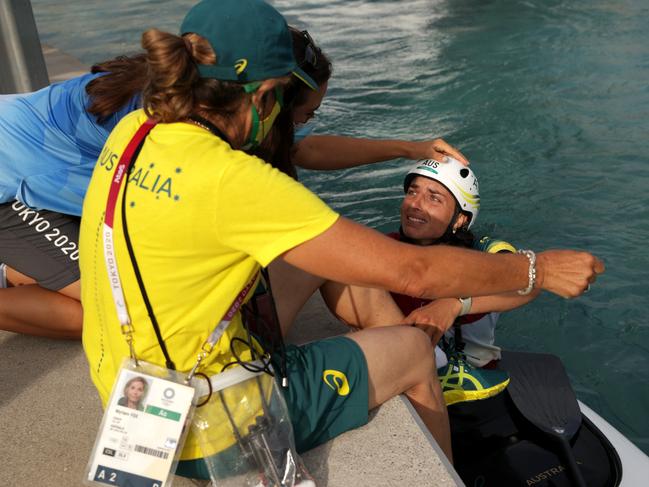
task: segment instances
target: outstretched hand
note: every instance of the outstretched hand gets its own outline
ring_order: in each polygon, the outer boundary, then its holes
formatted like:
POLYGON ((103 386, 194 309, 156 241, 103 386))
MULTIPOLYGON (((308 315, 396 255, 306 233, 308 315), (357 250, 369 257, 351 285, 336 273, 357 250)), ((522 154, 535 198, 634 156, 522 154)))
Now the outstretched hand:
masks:
POLYGON ((589 289, 591 284, 595 282, 599 274, 606 270, 602 261, 590 253, 570 250, 549 250, 537 254, 537 286, 565 298, 572 298, 580 296, 589 289))
POLYGON ((466 158, 460 151, 449 144, 442 139, 435 139, 431 141, 427 141, 415 142, 415 149, 411 155, 411 159, 417 160, 420 159, 433 159, 439 161, 443 161, 444 156, 450 156, 465 165, 469 165, 469 162, 466 158))
POLYGON ((433 344, 436 344, 443 335, 453 324, 461 309, 461 302, 456 298, 441 298, 435 300, 428 304, 417 309, 412 312, 402 320, 402 324, 411 324, 421 329, 430 337, 433 344))

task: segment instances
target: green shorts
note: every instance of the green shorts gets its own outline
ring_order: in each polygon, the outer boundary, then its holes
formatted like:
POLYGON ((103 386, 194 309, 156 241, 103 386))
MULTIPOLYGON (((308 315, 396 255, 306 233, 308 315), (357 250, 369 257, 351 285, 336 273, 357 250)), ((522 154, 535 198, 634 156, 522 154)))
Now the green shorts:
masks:
POLYGON ((335 337, 310 343, 299 347, 288 345, 287 350, 287 362, 289 386, 283 390, 293 426, 297 452, 307 451, 349 430, 366 424, 368 420, 369 399, 368 370, 365 356, 357 343, 346 337, 335 337))
MULTIPOLYGON (((368 420, 369 397, 368 370, 364 354, 356 342, 346 337, 335 337, 299 346, 289 345, 286 350, 289 387, 282 389, 293 427, 296 447, 299 453, 309 450, 349 430, 366 424, 368 420)), ((209 479, 207 469, 202 459, 179 462, 176 474, 187 477, 209 479)), ((275 355, 273 360, 277 363, 280 359, 279 355, 275 355)))

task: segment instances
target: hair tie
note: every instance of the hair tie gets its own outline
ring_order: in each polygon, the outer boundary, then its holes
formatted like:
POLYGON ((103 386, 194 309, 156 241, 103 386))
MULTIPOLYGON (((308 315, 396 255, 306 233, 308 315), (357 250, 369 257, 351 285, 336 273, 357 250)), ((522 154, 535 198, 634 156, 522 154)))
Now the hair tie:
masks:
POLYGON ((193 59, 194 57, 194 47, 190 40, 189 40, 187 36, 184 35, 180 37, 183 41, 185 48, 193 59))

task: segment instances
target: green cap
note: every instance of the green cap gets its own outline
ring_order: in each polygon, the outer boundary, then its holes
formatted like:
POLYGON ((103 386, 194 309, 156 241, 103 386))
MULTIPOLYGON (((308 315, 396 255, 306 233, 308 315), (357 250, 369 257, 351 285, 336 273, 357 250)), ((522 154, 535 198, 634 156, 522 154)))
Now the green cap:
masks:
POLYGON ((277 10, 262 0, 202 0, 189 11, 181 26, 181 35, 192 33, 198 34, 207 40, 217 56, 217 65, 198 65, 201 77, 246 83, 293 74, 315 91, 318 87, 317 83, 298 66, 293 53, 292 37, 285 19, 277 10))

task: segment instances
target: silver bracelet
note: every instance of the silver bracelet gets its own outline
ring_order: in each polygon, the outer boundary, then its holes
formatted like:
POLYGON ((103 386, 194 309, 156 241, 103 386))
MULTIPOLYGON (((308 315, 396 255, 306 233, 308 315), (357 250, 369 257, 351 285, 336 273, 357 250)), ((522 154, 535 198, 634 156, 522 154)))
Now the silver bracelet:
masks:
POLYGON ((527 288, 516 291, 520 295, 526 295, 530 294, 534 287, 536 283, 536 257, 535 253, 531 250, 518 250, 517 253, 525 255, 529 261, 528 280, 528 284, 527 288))
POLYGON ((460 312, 457 317, 464 316, 470 313, 470 312, 472 305, 472 300, 471 296, 466 298, 457 298, 460 302, 462 307, 460 312))

